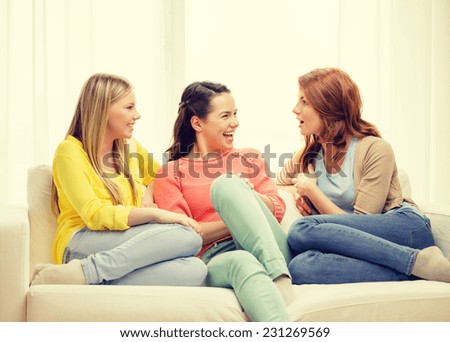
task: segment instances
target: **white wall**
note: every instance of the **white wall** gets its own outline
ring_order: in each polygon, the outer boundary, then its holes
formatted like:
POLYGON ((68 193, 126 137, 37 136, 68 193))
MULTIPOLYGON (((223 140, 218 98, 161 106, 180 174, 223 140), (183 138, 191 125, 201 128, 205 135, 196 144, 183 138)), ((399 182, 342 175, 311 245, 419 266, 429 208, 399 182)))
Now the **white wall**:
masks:
POLYGON ((450 147, 448 135, 450 128, 449 102, 450 86, 450 0, 425 1, 390 0, 320 0, 316 1, 300 0, 243 0, 191 0, 186 6, 186 81, 210 79, 228 84, 236 98, 241 123, 236 144, 255 146, 262 150, 269 144, 278 157, 270 160, 273 171, 281 164, 280 155, 298 149, 301 143, 296 122, 291 110, 296 100, 297 77, 313 68, 335 66, 346 70, 359 86, 363 99, 363 117, 377 125, 386 139, 394 146, 399 167, 406 169, 411 179, 414 198, 419 202, 442 202, 450 205, 450 178, 448 172, 450 165, 450 147))
POLYGON ((450 205, 450 145, 448 134, 450 127, 450 20, 450 0, 315 0, 64 0, 0 0, 0 173, 1 203, 26 205, 26 169, 32 165, 51 162, 55 148, 67 130, 81 86, 90 74, 97 72, 117 73, 127 77, 136 87, 138 104, 142 117, 134 133, 158 158, 169 144, 179 98, 185 85, 193 81, 208 79, 229 85, 236 99, 241 124, 236 140, 236 146, 253 146, 263 151, 269 145, 276 157, 270 160, 273 172, 282 162, 280 156, 298 149, 302 141, 291 110, 296 101, 298 76, 316 67, 337 66, 348 72, 359 85, 364 101, 364 117, 378 126, 386 139, 393 145, 399 166, 407 170, 413 184, 414 199, 420 203, 431 201, 450 205))

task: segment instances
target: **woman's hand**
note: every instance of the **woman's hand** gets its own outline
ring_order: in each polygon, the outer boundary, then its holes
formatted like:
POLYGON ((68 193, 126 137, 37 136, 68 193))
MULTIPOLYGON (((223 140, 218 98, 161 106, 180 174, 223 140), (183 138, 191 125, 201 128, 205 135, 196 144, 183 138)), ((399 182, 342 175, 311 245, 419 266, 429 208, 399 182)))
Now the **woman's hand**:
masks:
POLYGON ((311 208, 306 201, 304 196, 299 196, 296 201, 296 206, 302 216, 308 216, 312 214, 312 210, 311 208))
POLYGON ((302 173, 297 176, 298 177, 293 179, 294 187, 298 196, 296 200, 296 206, 302 216, 308 216, 313 214, 313 206, 312 202, 307 198, 318 189, 317 184, 317 179, 313 165, 309 163, 308 168, 308 173, 302 173))
POLYGON ((275 209, 275 207, 272 201, 268 196, 258 192, 259 191, 256 191, 253 183, 247 178, 243 177, 241 173, 238 173, 237 176, 238 176, 249 186, 252 191, 253 189, 256 193, 267 206, 272 213, 274 213, 275 209))
POLYGON ((294 185, 298 198, 296 201, 296 206, 302 215, 332 214, 345 214, 347 213, 331 201, 320 189, 317 184, 317 175, 315 174, 314 167, 310 164, 308 168, 309 173, 305 174, 300 174, 297 178, 294 185))
POLYGON ((183 214, 176 213, 161 209, 154 208, 154 221, 161 223, 177 223, 189 227, 193 228, 199 235, 203 235, 202 229, 197 221, 183 214))
POLYGON ((309 163, 308 168, 309 173, 302 173, 297 176, 297 178, 293 179, 294 187, 295 188, 297 193, 300 197, 300 198, 304 196, 309 197, 310 197, 311 193, 315 191, 317 188, 317 178, 315 172, 314 167, 311 163, 310 165, 309 163))

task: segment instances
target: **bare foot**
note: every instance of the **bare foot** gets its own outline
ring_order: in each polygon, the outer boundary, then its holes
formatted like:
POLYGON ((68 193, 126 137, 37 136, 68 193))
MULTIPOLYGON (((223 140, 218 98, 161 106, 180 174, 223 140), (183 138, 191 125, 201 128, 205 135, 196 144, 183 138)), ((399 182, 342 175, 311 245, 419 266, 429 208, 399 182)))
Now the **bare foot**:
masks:
POLYGON ((292 283, 291 279, 287 276, 285 275, 281 275, 281 276, 275 279, 274 282, 281 294, 287 308, 295 299, 295 295, 293 290, 292 283))
POLYGON ((80 260, 75 259, 66 264, 56 265, 42 264, 47 266, 38 271, 32 280, 31 285, 48 284, 85 284, 85 278, 84 273, 81 266, 80 260))
POLYGON ((412 274, 421 278, 428 280, 440 281, 445 282, 450 282, 450 260, 446 258, 440 249, 436 246, 431 246, 419 251, 415 263, 413 267, 412 274))

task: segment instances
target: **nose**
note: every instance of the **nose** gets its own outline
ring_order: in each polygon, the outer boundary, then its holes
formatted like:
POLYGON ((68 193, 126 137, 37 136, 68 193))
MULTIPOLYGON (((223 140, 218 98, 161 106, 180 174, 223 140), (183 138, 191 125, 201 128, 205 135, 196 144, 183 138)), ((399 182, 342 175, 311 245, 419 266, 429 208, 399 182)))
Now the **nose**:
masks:
POLYGON ((297 119, 299 119, 299 117, 302 113, 302 108, 300 104, 301 103, 297 103, 293 109, 292 110, 292 111, 296 116, 297 119))
POLYGON ((141 117, 141 116, 137 110, 135 110, 135 112, 133 116, 133 119, 136 120, 140 119, 141 117))
POLYGON ((238 117, 234 117, 230 124, 232 127, 237 127, 239 126, 239 122, 237 118, 238 117))
POLYGON ((292 110, 293 113, 297 115, 297 116, 301 114, 302 110, 302 107, 300 101, 298 101, 292 110))

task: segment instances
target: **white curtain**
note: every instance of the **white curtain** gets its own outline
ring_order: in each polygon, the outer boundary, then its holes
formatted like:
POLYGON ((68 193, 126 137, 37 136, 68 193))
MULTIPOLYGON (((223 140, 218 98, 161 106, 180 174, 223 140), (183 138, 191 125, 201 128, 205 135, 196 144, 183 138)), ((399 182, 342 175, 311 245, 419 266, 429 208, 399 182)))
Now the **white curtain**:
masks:
POLYGON ((296 121, 291 111, 296 101, 298 76, 314 68, 336 66, 348 72, 359 86, 363 97, 365 118, 377 125, 383 135, 393 146, 399 167, 406 169, 412 183, 413 199, 420 203, 434 202, 445 207, 450 206, 450 21, 450 0, 279 0, 215 0, 189 0, 186 6, 186 80, 211 79, 226 83, 234 93, 239 110, 240 126, 237 136, 239 146, 254 146, 273 153, 269 159, 273 172, 283 163, 286 154, 301 147, 301 142, 296 121))
POLYGON ((32 165, 51 162, 55 147, 65 136, 82 83, 94 72, 109 72, 125 76, 135 85, 141 117, 134 134, 158 159, 169 144, 178 101, 183 87, 189 82, 206 79, 228 84, 236 98, 241 126, 238 132, 236 145, 257 147, 266 154, 274 173, 289 154, 302 145, 292 110, 296 98, 298 76, 316 67, 337 66, 348 72, 359 85, 364 101, 364 117, 378 126, 384 136, 393 146, 399 166, 407 171, 412 183, 413 197, 418 203, 435 202, 448 207, 450 203, 450 142, 447 134, 450 129, 450 0, 188 0, 0 0, 0 173, 1 203, 26 205, 26 171, 32 165))
POLYGON ((138 107, 142 117, 135 131, 140 140, 156 155, 166 147, 170 140, 170 129, 176 113, 177 104, 172 101, 173 84, 182 83, 176 80, 184 74, 176 72, 179 64, 173 56, 177 50, 172 37, 179 24, 173 22, 173 18, 183 6, 181 1, 153 0, 0 0, 0 23, 1 27, 0 56, 1 73, 0 90, 0 111, 1 119, 0 138, 1 168, 0 186, 2 190, 1 203, 26 205, 26 173, 30 166, 43 163, 50 164, 57 144, 63 139, 69 126, 82 85, 89 76, 96 72, 114 73, 127 77, 135 87, 138 107))

